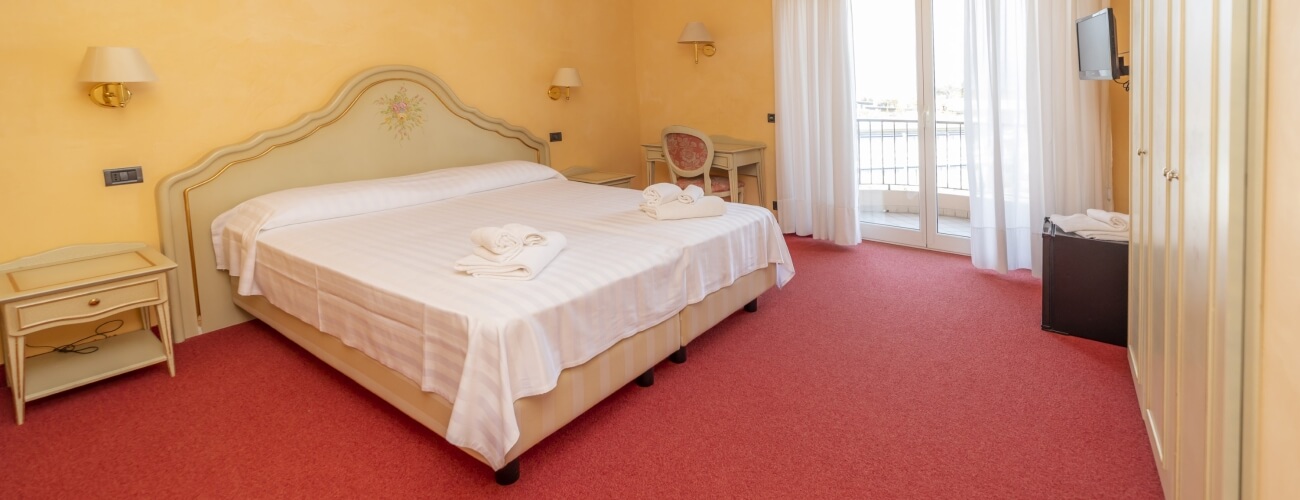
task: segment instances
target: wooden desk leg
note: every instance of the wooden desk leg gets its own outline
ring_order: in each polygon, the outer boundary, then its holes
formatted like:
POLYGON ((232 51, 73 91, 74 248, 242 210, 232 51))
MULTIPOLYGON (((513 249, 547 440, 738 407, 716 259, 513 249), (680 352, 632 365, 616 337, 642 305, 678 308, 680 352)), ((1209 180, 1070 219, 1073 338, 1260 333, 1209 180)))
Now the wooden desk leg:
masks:
POLYGON ((655 161, 647 161, 647 181, 646 188, 654 184, 654 171, 655 161))
POLYGON ((172 333, 170 313, 168 304, 165 302, 154 306, 158 320, 159 331, 164 347, 170 376, 175 377, 175 368, 172 333))
POLYGON ((15 415, 17 424, 21 425, 24 420, 25 388, 24 374, 25 370, 25 350, 24 337, 6 336, 5 340, 7 357, 6 364, 8 377, 11 381, 11 390, 13 395, 15 415))
MULTIPOLYGON (((732 168, 727 170, 729 185, 732 195, 732 201, 739 203, 743 203, 743 193, 740 188, 738 180, 738 175, 737 168, 732 168)), ((711 180, 706 178, 706 182, 711 182, 711 180)))
POLYGON ((766 192, 764 184, 764 160, 760 157, 759 162, 755 164, 755 176, 757 180, 757 185, 759 192, 759 197, 760 205, 769 210, 773 208, 768 204, 766 197, 766 192))

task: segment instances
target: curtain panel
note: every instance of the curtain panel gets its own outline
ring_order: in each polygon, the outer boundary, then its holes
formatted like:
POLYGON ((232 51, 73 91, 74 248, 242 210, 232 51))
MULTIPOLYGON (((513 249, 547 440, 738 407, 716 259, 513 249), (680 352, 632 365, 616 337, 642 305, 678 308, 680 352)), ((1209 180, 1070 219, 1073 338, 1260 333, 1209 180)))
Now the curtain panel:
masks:
POLYGON ((858 186, 856 126, 853 101, 852 29, 849 0, 774 0, 775 83, 777 111, 778 219, 784 232, 826 240, 842 245, 853 245, 862 241, 858 219, 858 186))
POLYGON ((1041 230, 1044 217, 1056 213, 1081 213, 1090 208, 1110 209, 1110 130, 1106 82, 1079 81, 1074 20, 1106 7, 1105 0, 1066 0, 1043 2, 1032 0, 967 0, 966 47, 966 102, 968 174, 970 178, 971 258, 976 267, 1004 272, 1015 269, 1031 269, 1036 277, 1041 275, 1041 230))

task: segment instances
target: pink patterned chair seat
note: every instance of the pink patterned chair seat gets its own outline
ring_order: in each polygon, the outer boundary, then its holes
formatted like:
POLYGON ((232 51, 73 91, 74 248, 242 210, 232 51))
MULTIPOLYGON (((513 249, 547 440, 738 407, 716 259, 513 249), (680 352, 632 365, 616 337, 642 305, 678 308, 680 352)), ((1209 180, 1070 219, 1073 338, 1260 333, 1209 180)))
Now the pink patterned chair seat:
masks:
MULTIPOLYGON (((725 193, 730 191, 730 184, 728 178, 724 176, 711 176, 711 193, 725 193)), ((703 187, 703 176, 690 178, 678 178, 676 184, 682 188, 692 185, 703 187)), ((743 189, 745 185, 744 180, 738 180, 738 190, 743 189)), ((724 200, 731 201, 730 196, 724 196, 724 200)))

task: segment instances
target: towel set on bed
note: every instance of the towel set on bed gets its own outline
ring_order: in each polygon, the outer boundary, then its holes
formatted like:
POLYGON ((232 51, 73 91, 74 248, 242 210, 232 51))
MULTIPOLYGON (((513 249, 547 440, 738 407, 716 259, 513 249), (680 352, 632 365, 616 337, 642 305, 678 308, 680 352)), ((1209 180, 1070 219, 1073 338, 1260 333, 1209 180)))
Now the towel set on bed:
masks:
POLYGON ((705 196, 702 189, 698 186, 692 185, 683 190, 674 184, 660 183, 647 187, 643 192, 643 197, 645 201, 640 204, 640 209, 648 215, 658 220, 670 220, 724 215, 726 211, 726 202, 716 196, 705 196))
POLYGON ((484 227, 476 229, 471 233, 470 240, 478 245, 473 250, 474 254, 457 260, 454 268, 475 277, 486 277, 513 280, 530 280, 542 271, 563 249, 568 242, 561 233, 550 231, 543 232, 526 225, 512 223, 499 227, 484 227))

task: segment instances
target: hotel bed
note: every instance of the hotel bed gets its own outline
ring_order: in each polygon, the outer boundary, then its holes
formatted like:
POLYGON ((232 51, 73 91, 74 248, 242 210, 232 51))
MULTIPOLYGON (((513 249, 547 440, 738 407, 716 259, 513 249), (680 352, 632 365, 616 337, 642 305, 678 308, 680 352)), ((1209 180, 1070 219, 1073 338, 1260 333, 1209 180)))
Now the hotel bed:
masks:
POLYGON ((172 283, 183 296, 172 305, 180 338, 234 324, 256 317, 497 471, 497 481, 506 485, 518 478, 521 453, 630 381, 652 384, 654 365, 668 357, 683 361, 687 343, 774 285, 789 280, 794 270, 779 229, 765 208, 731 204, 725 217, 657 222, 637 210, 639 191, 569 182, 549 167, 547 145, 532 134, 463 105, 437 77, 417 68, 392 66, 372 69, 352 79, 323 110, 306 115, 294 124, 215 151, 191 168, 167 178, 158 186, 163 248, 181 266, 172 283), (474 228, 516 222, 566 235, 566 249, 530 282, 474 278, 452 270, 451 262, 472 252, 469 234, 474 228))

